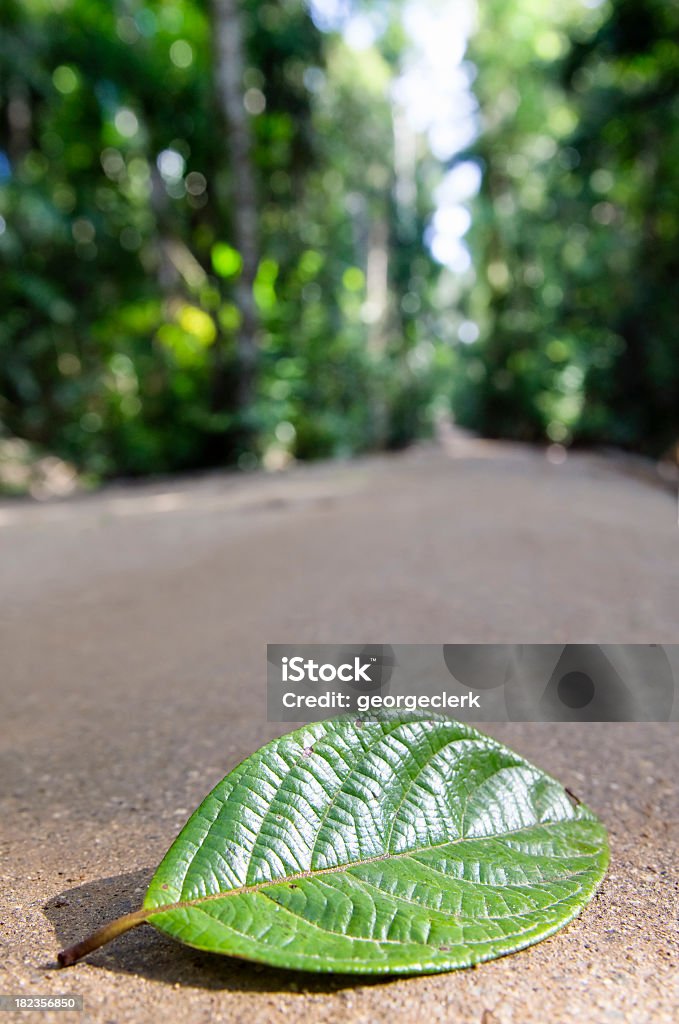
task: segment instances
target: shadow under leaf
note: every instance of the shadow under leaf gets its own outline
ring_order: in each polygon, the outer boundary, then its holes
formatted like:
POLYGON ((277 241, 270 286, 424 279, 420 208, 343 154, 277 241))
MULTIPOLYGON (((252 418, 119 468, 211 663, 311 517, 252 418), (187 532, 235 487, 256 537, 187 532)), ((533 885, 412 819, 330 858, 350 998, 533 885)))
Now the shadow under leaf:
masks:
MULTIPOLYGON (((274 968, 218 954, 205 953, 174 941, 145 923, 126 933, 88 956, 86 962, 92 966, 120 973, 136 975, 170 984, 205 989, 225 989, 242 992, 287 992, 330 993, 369 985, 395 983, 398 977, 371 977, 337 974, 324 975, 274 968)), ((66 890, 50 899, 42 908, 52 926, 61 949, 90 934, 106 923, 139 907, 154 870, 147 868, 89 882, 66 890)), ((56 948, 55 959, 48 967, 56 967, 56 948)))

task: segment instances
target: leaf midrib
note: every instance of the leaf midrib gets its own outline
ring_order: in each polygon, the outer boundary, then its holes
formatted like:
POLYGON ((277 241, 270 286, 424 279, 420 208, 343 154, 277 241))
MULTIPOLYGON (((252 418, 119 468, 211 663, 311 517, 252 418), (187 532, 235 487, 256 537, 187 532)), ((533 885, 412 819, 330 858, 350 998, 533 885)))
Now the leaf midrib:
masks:
MULTIPOLYGON (((277 903, 265 892, 264 896, 274 902, 277 908, 287 913, 303 922, 305 926, 310 926, 323 933, 349 939, 353 941, 373 943, 377 945, 391 945, 404 946, 404 940, 384 938, 377 938, 370 936, 354 936, 333 930, 294 912, 291 908, 277 903)), ((583 890, 583 886, 579 886, 577 891, 555 900, 549 905, 551 909, 556 906, 569 903, 583 890)), ((233 923, 220 922, 220 924, 247 939, 261 940, 252 936, 248 933, 234 927, 233 923)), ((480 939, 464 939, 464 946, 485 945, 493 940, 487 937, 480 939)), ((445 914, 439 910, 439 913, 452 918, 463 927, 466 922, 479 923, 472 918, 462 918, 454 914, 445 914)), ((508 915, 514 919, 528 918, 535 910, 508 915)), ((433 949, 437 948, 434 944, 424 941, 413 940, 410 944, 420 945, 433 949)), ((535 922, 518 934, 524 934, 539 926, 535 922)), ((484 921, 500 920, 503 918, 483 917, 484 921)), ((403 899, 394 893, 393 899, 403 899)), ((584 874, 587 872, 579 872, 575 874, 584 874)), ((412 903, 413 901, 405 900, 405 902, 412 903)))
MULTIPOLYGON (((221 899, 253 893, 275 886, 289 884, 306 879, 345 872, 351 869, 382 861, 390 861, 408 857, 438 849, 481 840, 502 839, 535 829, 537 827, 587 822, 596 825, 588 819, 575 818, 567 820, 555 820, 543 822, 500 833, 481 836, 463 836, 459 838, 425 846, 421 846, 397 853, 386 852, 372 857, 347 862, 327 868, 309 869, 305 871, 223 891, 155 907, 144 907, 147 917, 176 910, 198 907, 205 903, 221 899)), ((550 859, 559 859, 559 855, 550 854, 550 859)))

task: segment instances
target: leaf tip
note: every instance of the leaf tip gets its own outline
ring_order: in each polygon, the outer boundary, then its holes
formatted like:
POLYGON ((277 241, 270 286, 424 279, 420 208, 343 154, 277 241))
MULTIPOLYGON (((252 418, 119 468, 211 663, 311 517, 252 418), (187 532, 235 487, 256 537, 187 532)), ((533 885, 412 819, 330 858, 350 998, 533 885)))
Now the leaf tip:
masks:
POLYGON ((577 797, 569 787, 564 787, 565 792, 571 803, 575 807, 581 805, 582 801, 577 797))

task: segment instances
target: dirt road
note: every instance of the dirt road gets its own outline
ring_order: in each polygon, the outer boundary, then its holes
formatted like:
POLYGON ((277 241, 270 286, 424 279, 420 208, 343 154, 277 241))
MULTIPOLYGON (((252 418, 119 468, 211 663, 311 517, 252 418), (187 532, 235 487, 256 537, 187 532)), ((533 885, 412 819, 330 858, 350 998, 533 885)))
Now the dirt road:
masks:
MULTIPOLYGON (((2 651, 0 750, 2 769, 0 926, 5 944, 0 993, 82 993, 88 1021, 279 1022, 291 1020, 369 1022, 443 1021, 464 1024, 527 1024, 533 1022, 669 1022, 678 1014, 675 868, 679 731, 677 725, 493 725, 487 729, 572 787, 603 817, 611 832, 613 864, 603 890, 581 917, 563 932, 524 952, 465 972, 377 983, 289 974, 191 952, 144 926, 65 973, 52 968, 57 949, 139 903, 151 871, 199 800, 237 761, 286 727, 265 721, 265 643, 270 642, 679 642, 679 533, 673 496, 593 456, 576 456, 552 466, 539 452, 479 444, 448 451, 425 447, 396 457, 296 470, 281 476, 213 477, 110 490, 57 505, 0 504, 2 651)), ((62 1024, 82 1017, 61 1013, 62 1024)))

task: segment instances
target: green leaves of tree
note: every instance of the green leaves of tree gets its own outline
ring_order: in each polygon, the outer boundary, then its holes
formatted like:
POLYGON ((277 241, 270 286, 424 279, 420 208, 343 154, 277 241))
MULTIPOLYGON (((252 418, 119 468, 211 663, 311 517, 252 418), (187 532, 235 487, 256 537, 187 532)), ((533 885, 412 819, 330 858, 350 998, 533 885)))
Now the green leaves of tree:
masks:
POLYGON ((211 257, 213 269, 221 277, 225 278, 236 277, 240 274, 242 267, 242 258, 239 252, 225 242, 218 242, 211 248, 211 257))
POLYGON ((317 971, 363 973, 432 972, 467 966, 529 946, 564 926, 589 901, 605 872, 608 856, 605 829, 589 809, 571 798, 561 785, 494 740, 459 722, 408 715, 364 723, 345 717, 310 725, 267 744, 228 774, 196 810, 157 869, 143 904, 127 928, 144 920, 190 946, 282 967, 317 971))
POLYGON ((473 222, 467 239, 477 271, 466 298, 467 310, 480 327, 480 341, 462 347, 454 385, 456 422, 488 435, 571 444, 605 443, 670 457, 678 436, 679 352, 671 295, 677 273, 679 122, 672 112, 677 90, 676 40, 679 33, 679 6, 651 0, 621 0, 608 4, 535 4, 530 0, 496 0, 478 5, 478 24, 466 56, 477 72, 472 88, 479 103, 481 132, 470 153, 484 170, 481 190, 473 205, 473 222))

